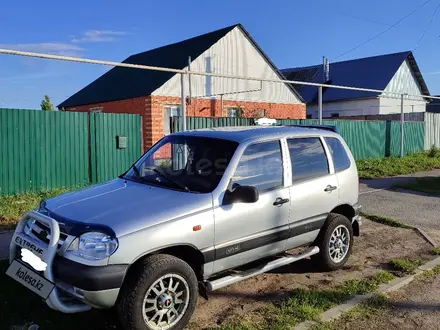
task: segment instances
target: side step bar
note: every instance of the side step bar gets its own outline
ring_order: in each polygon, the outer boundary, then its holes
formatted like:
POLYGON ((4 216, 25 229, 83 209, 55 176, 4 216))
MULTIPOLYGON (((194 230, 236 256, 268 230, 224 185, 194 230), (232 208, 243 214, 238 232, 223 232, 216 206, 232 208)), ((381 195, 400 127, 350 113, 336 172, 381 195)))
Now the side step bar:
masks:
POLYGON ((302 253, 293 255, 286 254, 285 256, 267 263, 264 266, 256 268, 237 274, 230 275, 211 281, 206 281, 206 287, 209 292, 217 290, 224 287, 247 279, 260 274, 267 272, 271 270, 306 258, 319 253, 320 249, 316 246, 309 248, 302 253))

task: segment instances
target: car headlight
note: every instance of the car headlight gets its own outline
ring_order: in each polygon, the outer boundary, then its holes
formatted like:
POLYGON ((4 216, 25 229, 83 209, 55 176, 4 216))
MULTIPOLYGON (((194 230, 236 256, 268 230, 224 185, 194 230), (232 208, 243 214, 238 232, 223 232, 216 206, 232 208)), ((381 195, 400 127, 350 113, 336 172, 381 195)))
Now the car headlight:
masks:
POLYGON ((74 255, 87 259, 92 260, 99 260, 104 259, 112 255, 116 250, 118 246, 118 242, 117 239, 106 234, 98 232, 89 232, 82 235, 74 240, 68 249, 68 251, 74 255))

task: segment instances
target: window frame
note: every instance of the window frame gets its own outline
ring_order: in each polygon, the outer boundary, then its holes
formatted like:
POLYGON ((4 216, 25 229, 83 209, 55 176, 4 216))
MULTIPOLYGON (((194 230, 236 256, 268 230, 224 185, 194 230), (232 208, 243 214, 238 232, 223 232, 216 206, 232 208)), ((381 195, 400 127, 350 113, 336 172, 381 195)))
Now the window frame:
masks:
POLYGON ((258 190, 260 196, 261 195, 271 192, 286 188, 288 183, 286 179, 288 177, 286 171, 287 173, 286 160, 285 147, 283 144, 283 138, 273 138, 273 139, 258 141, 247 144, 249 145, 244 146, 242 151, 240 155, 238 155, 238 160, 231 172, 232 173, 228 180, 228 187, 230 187, 233 182, 233 179, 242 158, 244 154, 248 148, 258 144, 261 144, 273 142, 278 142, 280 150, 282 165, 282 185, 275 188, 266 189, 262 191, 258 190))
POLYGON ((324 135, 323 140, 328 151, 328 154, 332 162, 333 170, 333 171, 335 174, 343 172, 348 170, 353 166, 353 162, 351 158, 349 153, 348 153, 345 145, 341 139, 337 137, 333 136, 325 136, 324 135), (338 140, 343 149, 349 161, 349 165, 348 167, 341 170, 337 170, 334 162, 332 153, 331 153, 329 145, 327 144, 327 140, 325 139, 332 139, 330 138, 338 140))
POLYGON ((291 136, 285 137, 287 155, 289 159, 289 163, 290 179, 290 187, 296 184, 300 184, 323 178, 327 176, 335 175, 333 160, 329 149, 325 141, 325 136, 320 135, 316 135, 298 136, 291 136), (324 150, 324 153, 327 159, 328 167, 329 170, 327 174, 318 176, 310 177, 298 180, 294 180, 294 175, 293 166, 291 162, 291 158, 290 151, 288 144, 288 140, 303 139, 309 138, 311 139, 318 138, 324 150))
POLYGON ((165 104, 163 107, 163 115, 162 113, 163 119, 163 132, 164 136, 171 134, 171 131, 169 125, 169 119, 172 118, 177 117, 181 117, 182 115, 181 105, 179 104, 165 104), (165 123, 165 114, 168 109, 170 110, 170 116, 168 116, 168 123, 165 123), (180 115, 178 116, 173 116, 173 109, 174 109, 177 108, 179 112, 180 115), (167 125, 168 129, 165 129, 166 126, 164 125, 167 125))

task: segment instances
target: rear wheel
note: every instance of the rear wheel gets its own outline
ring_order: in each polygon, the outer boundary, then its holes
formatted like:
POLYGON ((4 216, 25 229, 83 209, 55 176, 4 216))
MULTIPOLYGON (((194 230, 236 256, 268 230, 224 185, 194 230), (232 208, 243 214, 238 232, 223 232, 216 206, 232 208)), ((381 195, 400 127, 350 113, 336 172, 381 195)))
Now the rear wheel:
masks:
POLYGON ((328 218, 318 237, 316 242, 318 247, 320 248, 320 252, 317 257, 320 266, 325 270, 336 270, 342 268, 347 261, 350 255, 353 243, 353 230, 350 221, 343 215, 331 213, 328 218))
POLYGON ((146 330, 152 330, 167 329, 174 330, 183 329, 193 314, 196 304, 198 293, 198 288, 197 279, 191 267, 182 260, 170 255, 153 255, 144 260, 133 272, 122 289, 118 305, 119 315, 122 325, 127 329, 146 330))

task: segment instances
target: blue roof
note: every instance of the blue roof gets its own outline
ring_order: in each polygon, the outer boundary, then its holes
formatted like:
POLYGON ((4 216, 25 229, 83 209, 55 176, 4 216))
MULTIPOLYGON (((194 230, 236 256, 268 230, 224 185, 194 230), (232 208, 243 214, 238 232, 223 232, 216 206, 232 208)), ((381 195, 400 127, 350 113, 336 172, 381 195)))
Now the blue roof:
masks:
MULTIPOLYGON (((415 73, 424 94, 429 96, 429 92, 411 51, 396 53, 338 62, 330 63, 330 80, 328 84, 384 90, 391 80, 403 62, 408 58, 411 66, 415 73)), ((318 83, 323 83, 323 64, 306 67, 301 67, 281 70, 287 80, 293 80, 318 83)), ((347 90, 331 88, 324 88, 323 93, 323 102, 328 102, 352 99, 369 98, 378 96, 380 93, 347 90)), ((294 85, 295 89, 301 94, 306 103, 312 103, 317 102, 317 87, 313 86, 299 85, 294 85)))

